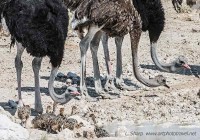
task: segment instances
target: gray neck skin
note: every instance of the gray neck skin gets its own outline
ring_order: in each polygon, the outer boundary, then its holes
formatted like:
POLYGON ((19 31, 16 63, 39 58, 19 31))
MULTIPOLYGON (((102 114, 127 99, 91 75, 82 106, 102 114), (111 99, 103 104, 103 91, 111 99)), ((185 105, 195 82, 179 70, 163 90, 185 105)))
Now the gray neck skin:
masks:
POLYGON ((131 42, 132 56, 133 68, 134 74, 137 80, 144 84, 145 85, 149 87, 157 87, 161 85, 153 78, 154 79, 146 79, 141 76, 138 69, 138 54, 137 56, 138 48, 138 44, 139 40, 137 43, 137 38, 135 36, 133 31, 131 32, 130 33, 131 42))
POLYGON ((163 71, 168 72, 175 72, 181 69, 181 67, 179 67, 179 68, 174 65, 176 65, 175 62, 167 63, 169 64, 165 63, 163 64, 159 62, 157 55, 156 49, 157 47, 157 42, 152 43, 151 41, 150 45, 151 43, 151 56, 153 61, 158 68, 163 71))
POLYGON ((54 90, 54 86, 53 88, 55 78, 58 70, 58 67, 52 67, 51 73, 48 85, 48 87, 50 95, 54 102, 64 104, 70 101, 72 98, 69 93, 66 93, 66 92, 60 95, 56 94, 54 90))

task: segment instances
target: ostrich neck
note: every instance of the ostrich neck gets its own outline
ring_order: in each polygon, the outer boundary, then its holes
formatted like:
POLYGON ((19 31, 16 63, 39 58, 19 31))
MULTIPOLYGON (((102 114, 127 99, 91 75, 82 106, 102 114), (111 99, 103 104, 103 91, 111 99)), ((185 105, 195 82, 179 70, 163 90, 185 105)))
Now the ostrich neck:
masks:
POLYGON ((158 59, 156 50, 157 46, 157 42, 153 43, 151 41, 151 56, 153 61, 157 67, 161 70, 168 72, 174 72, 178 70, 175 68, 175 63, 171 62, 172 63, 160 63, 158 59))
POLYGON ((66 93, 64 93, 60 95, 56 94, 54 90, 54 82, 58 69, 58 67, 52 67, 51 73, 48 85, 49 92, 52 99, 57 103, 65 104, 66 103, 70 101, 70 98, 66 98, 66 93))
POLYGON ((137 54, 138 50, 138 46, 140 35, 137 34, 139 33, 132 31, 130 33, 131 42, 132 56, 133 68, 134 74, 137 80, 144 84, 145 85, 149 87, 156 87, 161 85, 154 79, 146 79, 141 76, 138 69, 138 56, 137 54))

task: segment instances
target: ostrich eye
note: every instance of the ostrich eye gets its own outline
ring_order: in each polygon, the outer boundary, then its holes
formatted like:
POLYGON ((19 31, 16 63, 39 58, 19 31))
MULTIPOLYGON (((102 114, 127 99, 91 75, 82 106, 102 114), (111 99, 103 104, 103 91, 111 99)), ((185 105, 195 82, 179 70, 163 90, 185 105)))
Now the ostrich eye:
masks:
POLYGON ((180 61, 181 64, 184 64, 184 61, 180 61))
POLYGON ((72 92, 72 90, 70 89, 68 89, 68 92, 72 92))
POLYGON ((166 82, 166 79, 163 79, 162 82, 166 82))

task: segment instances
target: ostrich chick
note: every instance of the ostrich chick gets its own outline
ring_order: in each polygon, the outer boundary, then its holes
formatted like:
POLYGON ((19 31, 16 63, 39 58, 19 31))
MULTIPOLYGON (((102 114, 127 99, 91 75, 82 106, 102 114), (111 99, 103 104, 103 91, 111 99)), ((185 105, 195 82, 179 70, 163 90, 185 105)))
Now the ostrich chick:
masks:
POLYGON ((50 119, 49 123, 48 126, 49 124, 48 131, 49 132, 57 133, 63 130, 63 128, 64 122, 66 118, 66 115, 64 113, 64 108, 60 108, 59 113, 55 118, 50 119))
POLYGON ((46 109, 46 113, 49 114, 53 114, 53 110, 51 106, 49 104, 46 109))
POLYGON ((44 129, 48 131, 49 125, 50 120, 51 120, 56 117, 56 115, 52 113, 52 108, 51 106, 47 106, 46 113, 44 114, 39 115, 35 117, 32 121, 33 127, 36 128, 44 129))
POLYGON ((27 125, 27 121, 30 116, 31 112, 31 109, 29 105, 26 105, 22 107, 18 107, 18 116, 21 121, 21 125, 24 127, 28 127, 25 125, 27 125))
POLYGON ((90 114, 90 116, 95 126, 95 127, 94 131, 96 136, 98 137, 96 138, 105 137, 109 137, 110 136, 108 132, 104 129, 101 127, 97 125, 96 116, 94 114, 90 114))
POLYGON ((59 115, 59 116, 64 117, 65 117, 64 110, 64 108, 60 108, 59 115))

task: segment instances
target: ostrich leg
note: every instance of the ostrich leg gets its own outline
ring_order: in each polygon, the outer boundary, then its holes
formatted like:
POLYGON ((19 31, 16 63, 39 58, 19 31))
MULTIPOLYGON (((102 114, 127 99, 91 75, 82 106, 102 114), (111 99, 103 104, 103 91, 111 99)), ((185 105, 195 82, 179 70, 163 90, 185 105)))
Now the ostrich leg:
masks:
POLYGON ((42 58, 37 57, 35 58, 34 58, 32 62, 32 66, 34 74, 35 84, 35 109, 38 113, 42 114, 43 110, 41 100, 40 90, 39 77, 39 71, 41 67, 42 58))
POLYGON ((93 62, 94 74, 95 90, 98 94, 102 94, 105 92, 102 89, 101 81, 100 78, 100 74, 98 61, 97 54, 100 40, 102 32, 101 34, 101 31, 100 31, 97 33, 96 34, 90 44, 90 47, 92 55, 93 62))
POLYGON ((89 101, 93 101, 95 100, 91 98, 88 94, 85 82, 86 74, 86 54, 89 47, 90 43, 93 39, 96 33, 102 29, 96 26, 91 25, 89 28, 88 32, 85 37, 81 40, 79 46, 80 46, 81 56, 81 79, 80 86, 81 94, 86 97, 84 98, 89 101))
POLYGON ((97 54, 98 49, 100 40, 102 33, 100 30, 98 33, 97 32, 90 44, 90 48, 92 53, 93 65, 94 71, 95 87, 96 92, 105 99, 106 98, 114 99, 115 97, 108 95, 110 94, 105 94, 105 93, 102 89, 101 81, 100 78, 100 74, 98 61, 97 54))
POLYGON ((117 58, 116 73, 116 83, 119 88, 124 89, 131 91, 136 90, 136 88, 132 86, 127 86, 124 82, 122 78, 122 56, 121 52, 122 44, 124 37, 116 37, 115 40, 116 47, 117 53, 117 58))
POLYGON ((107 73, 107 80, 104 88, 105 88, 106 91, 114 91, 115 93, 119 93, 119 90, 115 87, 114 83, 114 79, 111 73, 112 73, 111 63, 110 62, 110 58, 108 46, 108 34, 107 36, 104 32, 102 35, 102 43, 104 51, 106 65, 107 73))
MULTIPOLYGON (((132 90, 136 90, 135 87, 127 86, 124 82, 121 76, 122 74, 122 57, 121 50, 122 44, 124 37, 115 37, 115 41, 117 53, 117 57, 116 74, 116 83, 117 87, 121 89, 132 90)), ((111 74, 112 72, 111 68, 109 52, 108 45, 108 36, 105 34, 103 34, 102 37, 102 43, 103 45, 105 58, 107 70, 108 74, 106 83, 105 88, 107 90, 112 89, 110 90, 114 90, 115 93, 119 93, 119 90, 115 87, 113 78, 111 74)))
POLYGON ((19 101, 18 102, 18 106, 21 107, 24 105, 22 100, 21 91, 21 76, 23 65, 22 60, 21 62, 21 57, 23 53, 24 49, 24 48, 20 43, 16 42, 17 50, 17 54, 15 58, 15 66, 17 74, 18 91, 18 97, 19 101))
POLYGON ((173 3, 174 8, 178 14, 179 13, 181 12, 181 8, 182 0, 172 0, 172 5, 173 3))

